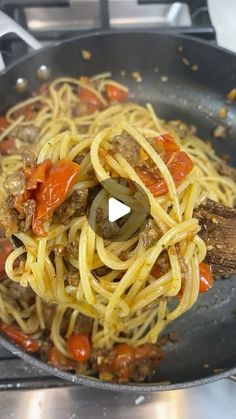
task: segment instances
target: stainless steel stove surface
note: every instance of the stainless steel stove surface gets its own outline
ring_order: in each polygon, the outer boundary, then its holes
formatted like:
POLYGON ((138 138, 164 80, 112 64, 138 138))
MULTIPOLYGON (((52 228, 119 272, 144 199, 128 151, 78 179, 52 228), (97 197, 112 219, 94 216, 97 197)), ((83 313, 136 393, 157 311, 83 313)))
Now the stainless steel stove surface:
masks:
MULTIPOLYGON (((110 0, 109 6, 110 18, 110 27, 115 28, 148 27, 157 25, 161 26, 165 25, 169 26, 173 25, 180 26, 191 26, 191 21, 187 6, 186 4, 175 3, 171 5, 165 4, 145 4, 140 6, 136 0, 110 0)), ((26 8, 26 14, 29 30, 33 31, 37 30, 43 32, 49 30, 68 30, 87 29, 96 28, 101 25, 101 18, 99 14, 99 2, 96 0, 71 0, 70 7, 61 9, 57 7, 49 9, 41 8, 26 8)))
POLYGON ((20 391, 16 391, 0 393, 0 411, 1 419, 114 419, 207 419, 235 419, 236 415, 235 389, 236 383, 225 380, 192 389, 158 393, 152 394, 131 394, 112 392, 106 392, 89 388, 81 387, 42 390, 20 391))
MULTIPOLYGON (((151 418, 170 419, 223 419, 236 419, 236 383, 229 380, 224 380, 192 389, 173 391, 151 394, 133 394, 109 392, 73 385, 54 377, 49 377, 43 372, 19 359, 0 346, 0 419, 46 419, 107 418, 111 419, 126 418, 147 419, 151 418)), ((209 17, 206 0, 188 0, 175 3, 169 1, 147 0, 42 0, 0 0, 0 6, 25 27, 44 44, 52 43, 56 40, 63 39, 75 34, 102 28, 149 28, 154 29, 159 28, 167 32, 192 34, 215 43, 215 33, 209 17)), ((1 40, 0 45, 6 65, 28 51, 24 45, 12 36, 6 40, 1 40)), ((218 16, 222 13, 220 0, 209 0, 208 4, 212 7, 218 7, 218 16)), ((235 0, 227 0, 227 5, 231 2, 231 7, 235 0)), ((233 16, 233 9, 228 12, 233 16)), ((214 8, 214 17, 217 12, 214 8)))

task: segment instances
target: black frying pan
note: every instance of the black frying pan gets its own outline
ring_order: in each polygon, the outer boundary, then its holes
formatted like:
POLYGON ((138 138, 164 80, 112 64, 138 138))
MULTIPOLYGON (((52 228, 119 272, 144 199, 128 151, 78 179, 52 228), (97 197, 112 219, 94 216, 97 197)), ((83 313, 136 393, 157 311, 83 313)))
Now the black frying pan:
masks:
MULTIPOLYGON (((129 87, 135 101, 142 103, 152 102, 158 114, 162 117, 182 120, 196 125, 200 135, 207 140, 212 139, 211 134, 214 127, 218 124, 217 111, 224 105, 227 92, 236 85, 236 55, 204 42, 191 38, 164 35, 160 33, 118 32, 114 33, 98 33, 75 38, 33 54, 20 60, 5 71, 0 77, 1 110, 3 111, 23 98, 22 94, 16 93, 15 84, 17 77, 25 77, 29 83, 29 93, 40 85, 37 75, 37 70, 43 63, 51 68, 51 79, 63 75, 92 75, 105 71, 111 71, 115 80, 120 80, 129 87), (88 49, 92 54, 91 60, 85 62, 81 56, 81 49, 88 49), (130 75, 134 71, 139 71, 143 79, 142 83, 135 82, 130 75), (198 65, 198 71, 190 70, 192 65, 198 65), (191 65, 183 64, 182 58, 187 59, 191 65), (126 70, 126 76, 121 78, 121 70, 126 70)), ((168 343, 165 348, 166 356, 149 382, 142 384, 130 384, 126 385, 106 383, 90 377, 78 376, 58 370, 25 353, 2 336, 0 340, 2 344, 27 361, 41 368, 50 375, 55 375, 70 381, 105 389, 132 391, 154 391, 189 387, 229 376, 236 372, 236 310, 235 280, 233 278, 223 281, 217 281, 213 289, 205 295, 201 295, 194 308, 172 324, 168 330, 175 330, 179 339, 177 343, 168 343), (160 383, 166 381, 172 384, 160 383)), ((228 133, 227 139, 213 140, 215 148, 220 152, 230 154, 230 164, 236 165, 235 147, 236 143, 236 107, 231 105, 227 119, 228 133)))

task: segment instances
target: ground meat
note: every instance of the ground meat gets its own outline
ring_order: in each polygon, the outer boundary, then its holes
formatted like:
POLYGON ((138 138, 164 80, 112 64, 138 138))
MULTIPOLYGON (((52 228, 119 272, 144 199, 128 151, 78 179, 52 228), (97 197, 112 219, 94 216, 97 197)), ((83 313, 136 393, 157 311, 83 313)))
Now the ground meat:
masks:
POLYGON ((25 192, 26 180, 24 174, 19 172, 17 172, 15 173, 9 174, 6 178, 3 185, 6 192, 10 195, 17 196, 15 195, 20 195, 25 192))
POLYGON ((161 236, 161 232, 154 220, 150 219, 147 220, 144 230, 141 232, 140 237, 140 238, 142 241, 144 248, 147 249, 151 247, 155 244, 157 243, 161 236))
POLYGON ((181 272, 182 284, 181 290, 184 289, 186 283, 187 283, 189 272, 188 267, 185 260, 184 256, 181 254, 178 246, 176 246, 177 250, 178 259, 179 259, 180 268, 181 272))
POLYGON ((14 264, 14 271, 16 275, 23 275, 25 271, 25 256, 23 255, 19 257, 18 257, 15 263, 14 264))
POLYGON ((95 269, 93 272, 95 275, 99 277, 104 276, 110 273, 111 271, 112 270, 108 267, 104 265, 100 267, 95 269))
POLYGON ((77 317, 77 318, 73 332, 80 334, 87 334, 89 335, 91 331, 93 322, 93 319, 86 316, 80 313, 77 317))
POLYGON ((79 247, 79 242, 77 241, 73 241, 69 243, 68 244, 66 247, 66 251, 68 255, 74 257, 72 258, 78 259, 79 247))
POLYGON ((91 178, 94 178, 95 177, 95 173, 94 169, 90 169, 87 171, 87 175, 91 178))
POLYGON ((11 134, 15 137, 23 142, 32 143, 36 142, 39 132, 39 128, 33 125, 26 125, 28 126, 23 126, 15 128, 12 132, 11 134))
POLYGON ((42 342, 41 340, 40 353, 40 357, 43 362, 47 362, 48 360, 48 354, 50 349, 52 345, 51 338, 50 340, 49 336, 45 336, 45 332, 44 335, 42 342))
POLYGON ((87 203, 88 208, 90 208, 90 207, 94 200, 96 196, 102 188, 102 185, 101 184, 97 184, 97 185, 91 188, 89 188, 87 203))
POLYGON ((35 212, 36 204, 35 200, 33 199, 29 199, 23 204, 25 215, 25 220, 24 231, 30 230, 32 222, 32 218, 35 212))
POLYGON ((77 132, 80 134, 86 134, 88 131, 88 125, 77 125, 77 132))
POLYGON ((96 220, 98 227, 100 235, 105 239, 111 239, 118 235, 120 229, 116 223, 117 222, 111 222, 106 218, 104 217, 103 212, 101 208, 97 208, 96 211, 96 220))
POLYGON ((101 224, 99 223, 103 222, 104 218, 103 211, 101 208, 97 208, 96 211, 96 223, 101 224))
POLYGON ((29 287, 23 287, 19 284, 8 279, 7 279, 5 280, 4 281, 4 285, 7 285, 7 300, 9 303, 14 301, 14 302, 22 307, 24 306, 24 302, 27 306, 29 304, 33 304, 35 300, 35 295, 31 288, 29 287))
POLYGON ((136 165, 139 161, 139 155, 140 147, 139 145, 130 135, 123 131, 121 135, 118 135, 112 138, 112 150, 121 154, 131 165, 136 165))
POLYGON ((170 263, 168 253, 166 250, 164 250, 157 259, 151 271, 151 276, 157 279, 169 272, 170 268, 170 263))
POLYGON ((30 150, 26 148, 21 147, 19 150, 19 152, 21 156, 23 164, 23 168, 31 171, 31 170, 35 169, 37 162, 37 160, 35 154, 30 150))
POLYGON ((54 252, 55 255, 60 256, 64 256, 66 254, 66 250, 64 246, 60 244, 55 244, 50 250, 54 252))
POLYGON ((155 371, 156 366, 160 363, 164 355, 159 346, 151 344, 145 344, 139 347, 134 348, 126 344, 115 345, 111 350, 93 350, 92 353, 91 360, 92 368, 99 373, 99 377, 104 380, 115 382, 129 382, 127 381, 141 382, 152 375, 155 371))
POLYGON ((8 206, 3 205, 0 209, 0 227, 4 229, 6 237, 7 236, 8 237, 15 233, 19 232, 19 220, 17 214, 15 210, 7 207, 8 206))
POLYGON ((65 225, 69 223, 72 218, 84 215, 86 212, 87 206, 88 190, 89 189, 85 188, 80 190, 75 190, 72 194, 64 203, 59 206, 55 213, 59 218, 59 222, 60 222, 65 225))
POLYGON ((130 216, 130 213, 127 214, 117 220, 116 222, 119 227, 122 227, 128 220, 130 216))
POLYGON ((82 103, 76 104, 76 106, 72 108, 72 117, 78 117, 83 116, 89 113, 89 111, 88 106, 84 103, 80 102, 82 103))
POLYGON ((62 319, 60 326, 60 332, 62 336, 65 335, 68 329, 69 323, 71 316, 71 315, 73 311, 72 309, 67 309, 62 319))
POLYGON ((64 273, 64 279, 67 283, 69 285, 74 287, 78 287, 80 279, 80 275, 78 270, 69 262, 65 259, 64 258, 64 262, 66 269, 64 273))
POLYGON ((223 176, 227 176, 232 179, 232 180, 236 182, 236 169, 227 165, 224 161, 221 160, 214 163, 214 165, 218 173, 223 176))
POLYGON ((126 261, 128 258, 130 251, 130 249, 126 249, 128 250, 121 251, 119 255, 119 259, 123 261, 126 261))
POLYGON ((56 308, 56 305, 51 304, 42 300, 41 305, 42 303, 42 311, 45 323, 45 328, 50 334, 51 332, 52 323, 56 308))
POLYGON ((74 158, 74 159, 73 161, 78 164, 82 164, 81 163, 85 157, 88 153, 89 152, 84 151, 80 153, 74 158))
POLYGON ((69 285, 73 287, 78 287, 79 283, 80 277, 78 272, 74 272, 74 273, 66 271, 64 275, 64 279, 68 284, 69 285))
POLYGON ((118 234, 120 229, 119 228, 115 222, 111 222, 108 220, 103 220, 105 221, 101 222, 99 227, 100 229, 100 233, 103 238, 108 240, 114 238, 118 234))
MULTIPOLYGON (((56 305, 45 302, 41 299, 42 307, 42 311, 45 323, 45 328, 47 332, 51 333, 52 323, 56 310, 56 305)), ((72 310, 71 309, 67 309, 62 319, 60 326, 60 331, 61 335, 65 335, 67 331, 72 310)))
POLYGON ((158 258, 158 262, 162 268, 164 273, 167 273, 170 269, 170 263, 168 253, 167 251, 163 251, 158 258))

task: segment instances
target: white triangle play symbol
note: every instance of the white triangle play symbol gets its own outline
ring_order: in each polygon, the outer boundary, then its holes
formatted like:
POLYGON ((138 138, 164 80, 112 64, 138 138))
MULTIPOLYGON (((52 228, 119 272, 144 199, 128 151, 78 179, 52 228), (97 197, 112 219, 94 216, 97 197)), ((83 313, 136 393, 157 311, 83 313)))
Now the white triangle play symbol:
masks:
POLYGON ((119 219, 125 215, 131 212, 131 211, 130 207, 124 204, 118 200, 114 198, 109 198, 108 203, 108 218, 110 222, 113 222, 119 219))

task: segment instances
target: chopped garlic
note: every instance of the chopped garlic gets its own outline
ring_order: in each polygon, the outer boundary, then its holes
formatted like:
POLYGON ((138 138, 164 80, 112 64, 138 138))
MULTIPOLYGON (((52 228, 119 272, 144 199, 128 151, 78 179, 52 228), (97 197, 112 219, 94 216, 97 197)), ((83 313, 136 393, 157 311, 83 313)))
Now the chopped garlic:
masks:
POLYGON ((142 78, 139 72, 135 71, 133 73, 132 71, 132 75, 131 73, 133 79, 137 82, 139 83, 142 82, 142 78))
POLYGON ((83 59, 86 60, 90 60, 90 59, 92 55, 90 51, 86 50, 82 50, 81 53, 83 59))

